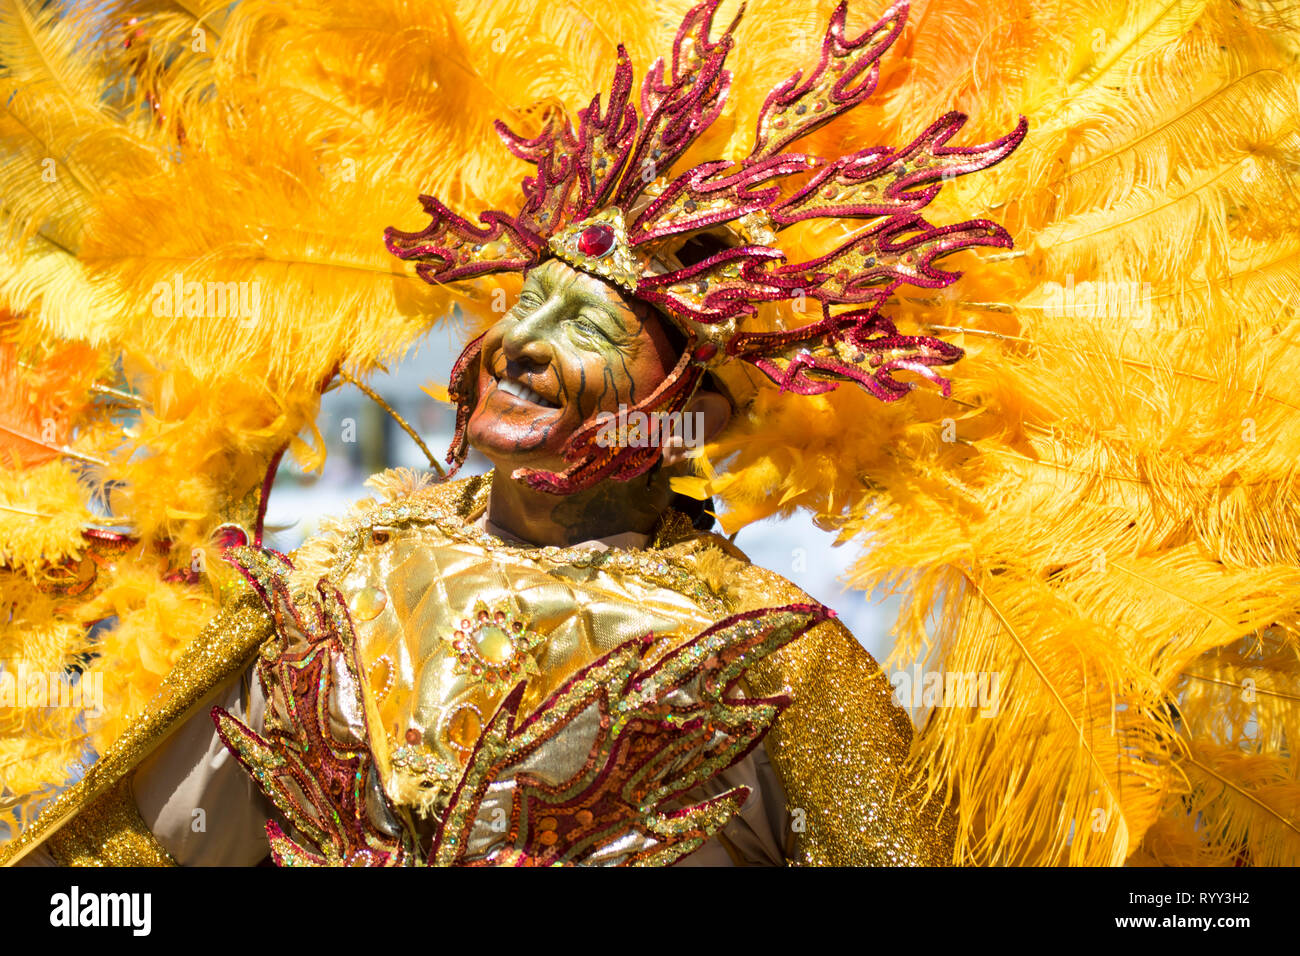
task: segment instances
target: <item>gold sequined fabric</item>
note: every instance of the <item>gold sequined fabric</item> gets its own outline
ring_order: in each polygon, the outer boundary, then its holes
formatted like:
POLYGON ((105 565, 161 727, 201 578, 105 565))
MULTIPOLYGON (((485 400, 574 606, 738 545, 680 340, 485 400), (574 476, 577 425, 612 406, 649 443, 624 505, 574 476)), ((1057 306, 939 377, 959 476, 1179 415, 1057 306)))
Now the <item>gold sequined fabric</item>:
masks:
POLYGON ((184 651, 154 697, 121 737, 89 768, 83 778, 52 801, 33 824, 0 849, 0 865, 10 865, 67 826, 74 826, 63 842, 74 865, 162 865, 166 853, 151 836, 145 841, 139 816, 125 782, 136 766, 199 706, 212 690, 244 669, 258 647, 272 633, 270 620, 254 596, 248 595, 224 609, 184 651))
POLYGON ((56 863, 62 866, 175 866, 175 861, 156 839, 139 814, 131 789, 131 779, 129 775, 92 801, 49 838, 48 847, 56 863))
POLYGON ((430 525, 417 508, 346 565, 364 567, 350 592, 326 575, 313 593, 289 598, 287 562, 261 549, 237 548, 230 552, 272 609, 279 640, 264 644, 259 672, 270 699, 264 737, 221 713, 221 736, 303 838, 297 841, 271 830, 273 854, 280 865, 410 865, 426 859, 412 807, 429 823, 432 861, 440 865, 667 865, 684 858, 730 822, 748 793, 744 786, 685 799, 748 753, 780 713, 780 702, 727 691, 749 668, 826 616, 825 608, 810 604, 726 616, 718 622, 650 580, 672 576, 652 551, 590 559, 586 552, 553 557, 555 567, 537 568, 491 541, 470 541, 452 525, 430 525), (357 617, 386 624, 370 632, 399 664, 367 691, 355 622, 357 617), (388 734, 376 720, 357 720, 369 693, 374 714, 398 685, 409 690, 388 734), (370 800, 371 761, 375 750, 391 753, 391 772, 383 777, 389 800, 379 809, 370 800), (552 620, 545 619, 526 595, 559 587, 552 620), (363 561, 396 545, 401 574, 363 561), (385 594, 409 576, 418 601, 390 601, 385 594), (530 585, 502 595, 490 583, 499 575, 530 585), (557 644, 578 662, 546 663, 557 644), (449 614, 448 596, 464 589, 461 611, 449 614), (477 732, 455 721, 469 707, 477 732), (397 668, 414 672, 414 681, 394 677, 397 668))
MULTIPOLYGON (((831 619, 754 666, 748 681, 752 693, 771 694, 788 687, 794 700, 765 739, 768 755, 783 783, 794 824, 796 849, 792 864, 849 866, 952 865, 956 816, 922 799, 920 781, 909 776, 905 767, 913 734, 907 714, 893 702, 891 686, 877 664, 840 622, 831 619)), ((805 593, 777 574, 721 554, 708 556, 707 573, 740 610, 807 599, 805 593)))
POLYGON ((415 506, 403 516, 379 514, 370 525, 370 545, 350 556, 328 576, 352 611, 364 683, 375 719, 371 723, 378 764, 385 779, 408 742, 453 767, 471 751, 479 729, 519 678, 529 679, 521 711, 528 714, 580 669, 631 639, 652 633, 662 640, 661 653, 704 630, 728 612, 726 606, 700 585, 671 551, 653 549, 636 552, 515 548, 474 527, 460 516, 437 516, 415 506))

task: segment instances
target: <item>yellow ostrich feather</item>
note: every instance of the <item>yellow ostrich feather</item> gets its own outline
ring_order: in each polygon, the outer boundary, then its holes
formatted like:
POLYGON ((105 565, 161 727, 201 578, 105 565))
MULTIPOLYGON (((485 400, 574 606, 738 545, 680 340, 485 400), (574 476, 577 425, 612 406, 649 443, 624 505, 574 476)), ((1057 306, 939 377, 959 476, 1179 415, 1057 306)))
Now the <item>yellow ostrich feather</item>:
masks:
MULTIPOLYGON (((6 571, 0 573, 0 599, 5 602, 7 621, 0 633, 0 659, 6 663, 0 671, 0 806, 20 822, 28 822, 34 803, 67 778, 76 760, 84 756, 86 732, 82 722, 82 707, 48 707, 51 678, 63 678, 92 648, 85 627, 65 614, 58 597, 36 590, 25 576, 6 571)), ((0 826, 0 838, 10 828, 0 826)))
POLYGON ((98 752, 119 735, 156 691, 183 648, 208 621, 216 609, 214 598, 193 587, 159 580, 161 569, 155 561, 120 561, 103 590, 78 610, 85 622, 115 616, 118 622, 105 634, 97 647, 98 658, 89 673, 101 673, 106 707, 101 714, 88 721, 92 742, 98 752))
MULTIPOLYGON (((245 29, 270 7, 244 6, 233 20, 215 6, 115 2, 71 12, 17 0, 0 8, 0 58, 5 105, 0 127, 7 148, 0 166, 8 244, 0 294, 11 309, 24 314, 28 340, 85 341, 120 370, 102 383, 126 392, 137 419, 123 431, 112 405, 94 406, 78 424, 77 448, 36 472, 21 466, 0 475, 0 495, 26 498, 0 518, 6 566, 39 575, 65 558, 80 559, 91 496, 98 494, 138 542, 131 562, 100 568, 95 587, 50 606, 16 647, 19 659, 52 642, 65 652, 54 668, 69 666, 93 622, 112 616, 117 623, 93 643, 110 704, 94 735, 97 746, 111 740, 156 688, 180 649, 212 615, 225 580, 210 534, 259 487, 275 454, 288 445, 306 467, 320 462, 312 440, 319 391, 341 364, 359 372, 397 357, 452 301, 395 266, 379 239, 393 209, 403 208, 422 175, 450 183, 461 174, 450 144, 456 118, 485 129, 489 120, 403 79, 402 37, 374 34, 377 60, 394 66, 377 90, 364 87, 346 54, 321 74, 303 59, 311 48, 283 42, 315 15, 310 8, 289 8, 292 21, 254 35, 245 29), (241 312, 209 306, 215 283, 247 293, 241 312), (197 551, 209 569, 195 584, 163 580, 190 566, 197 551), (321 95, 337 103, 347 122, 321 121, 321 95), (163 303, 161 290, 180 280, 182 295, 163 303)), ((45 753, 39 762, 10 762, 0 782, 9 798, 64 781, 68 759, 80 753, 66 727, 56 734, 23 709, 10 731, 14 754, 45 753)), ((358 4, 318 15, 344 37, 375 10, 358 4)), ((456 24, 432 15, 420 55, 425 62, 456 24)), ((478 175, 496 189, 505 179, 483 168, 478 175)))
POLYGON ((59 462, 51 462, 22 472, 0 470, 0 565, 24 571, 32 580, 38 579, 49 565, 80 557, 83 545, 82 533, 92 517, 86 505, 86 490, 65 465, 59 462))

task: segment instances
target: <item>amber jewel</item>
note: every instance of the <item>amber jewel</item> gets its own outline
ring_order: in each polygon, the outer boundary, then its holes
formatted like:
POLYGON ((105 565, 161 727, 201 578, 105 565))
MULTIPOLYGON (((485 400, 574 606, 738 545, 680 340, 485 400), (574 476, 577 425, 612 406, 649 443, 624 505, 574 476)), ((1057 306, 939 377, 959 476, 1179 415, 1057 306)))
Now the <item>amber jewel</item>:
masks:
POLYGON ((471 750, 481 733, 481 718, 478 710, 473 705, 468 704, 458 707, 447 722, 447 739, 452 746, 463 751, 471 750))
POLYGON ((387 603, 387 595, 383 589, 374 586, 361 589, 354 598, 352 604, 353 617, 361 621, 371 620, 378 616, 384 609, 387 603))
POLYGON ((460 627, 449 636, 458 662, 457 673, 469 673, 490 682, 511 682, 522 673, 535 673, 535 666, 528 653, 545 639, 541 636, 528 630, 524 621, 516 619, 512 612, 500 609, 491 610, 479 603, 470 615, 460 620, 460 627))

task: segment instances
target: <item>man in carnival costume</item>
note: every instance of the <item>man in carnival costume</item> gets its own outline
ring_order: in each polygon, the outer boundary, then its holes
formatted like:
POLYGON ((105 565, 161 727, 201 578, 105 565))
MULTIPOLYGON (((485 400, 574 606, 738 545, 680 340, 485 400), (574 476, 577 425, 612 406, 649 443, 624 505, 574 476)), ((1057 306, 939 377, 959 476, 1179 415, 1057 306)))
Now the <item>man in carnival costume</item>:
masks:
MULTIPOLYGON (((852 28, 845 4, 821 13, 801 66, 768 75, 795 11, 708 1, 671 14, 671 52, 645 69, 638 59, 668 14, 592 12, 599 33, 616 20, 627 47, 575 28, 569 8, 247 3, 193 21, 112 4, 121 31, 35 18, 42 57, 0 56, 28 85, 8 110, 42 109, 66 159, 50 193, 18 190, 12 231, 26 242, 6 279, 0 374, 32 403, 1 407, 5 544, 0 591, 13 608, 8 657, 106 678, 113 704, 89 724, 29 701, 13 712, 3 795, 22 827, 0 850, 6 863, 371 865, 1121 863, 1291 860, 1292 739, 1297 607, 1291 424, 1277 416, 1267 382, 1299 366, 1286 324, 1241 270, 1295 270, 1285 219, 1213 162, 1280 188, 1292 167, 1296 54, 1235 3, 1134 5, 1123 17, 1081 5, 1033 4, 1021 13, 935 1, 915 23, 902 2, 852 28), (320 392, 378 368, 451 308, 453 295, 484 320, 450 371, 454 466, 476 448, 494 469, 468 480, 396 469, 370 479, 376 495, 284 556, 261 543, 267 490, 286 447, 305 464, 320 392), (947 676, 1001 679, 997 715, 935 698, 917 736, 886 675, 828 609, 711 531, 711 494, 727 502, 724 529, 799 504, 872 544, 864 575, 907 591, 899 648, 947 676), (1161 270, 1154 302, 1114 298, 1173 236, 1201 259, 1161 270), (202 293, 228 276, 265 292, 237 329, 202 293), (53 75, 80 37, 115 44, 105 76, 53 75), (1198 110, 1220 94, 1161 81, 1200 72, 1242 100, 1210 121, 1198 110), (858 124, 871 96, 888 98, 889 137, 858 124), (1239 449, 1244 420, 1275 435, 1268 454, 1239 449), (78 781, 49 797, 86 744, 98 757, 78 781), (1209 145, 1192 149, 1168 113, 1194 115, 1209 145), (1120 31, 1105 53, 1083 54, 1096 21, 1120 31), (498 103, 508 153, 478 138, 498 103), (206 29, 222 34, 211 58, 178 42, 206 29), (591 66, 591 81, 546 59, 558 50, 591 66), (80 496, 91 476, 108 504, 93 513, 80 496), (400 212, 418 183, 427 224, 400 212), (1250 119, 1249 155, 1227 134, 1250 119), (1262 696, 1231 697, 1243 674, 1262 696)), ((29 171, 46 145, 26 143, 30 121, 3 132, 29 171)))

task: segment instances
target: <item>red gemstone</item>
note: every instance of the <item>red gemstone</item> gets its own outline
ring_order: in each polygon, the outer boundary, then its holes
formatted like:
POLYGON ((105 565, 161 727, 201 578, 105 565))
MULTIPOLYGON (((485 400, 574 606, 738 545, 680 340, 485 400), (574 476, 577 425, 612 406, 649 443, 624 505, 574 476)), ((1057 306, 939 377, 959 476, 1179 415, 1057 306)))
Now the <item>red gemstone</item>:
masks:
POLYGON ((703 362, 712 359, 716 354, 718 349, 715 343, 704 343, 694 351, 693 356, 695 360, 703 362))
POLYGON ((612 250, 615 240, 614 230, 609 226, 597 224, 586 228, 578 235, 577 246, 580 252, 587 256, 598 258, 605 256, 612 250))
POLYGON ((250 538, 244 529, 235 525, 228 524, 217 527, 215 535, 217 544, 220 549, 243 546, 247 546, 250 538))

